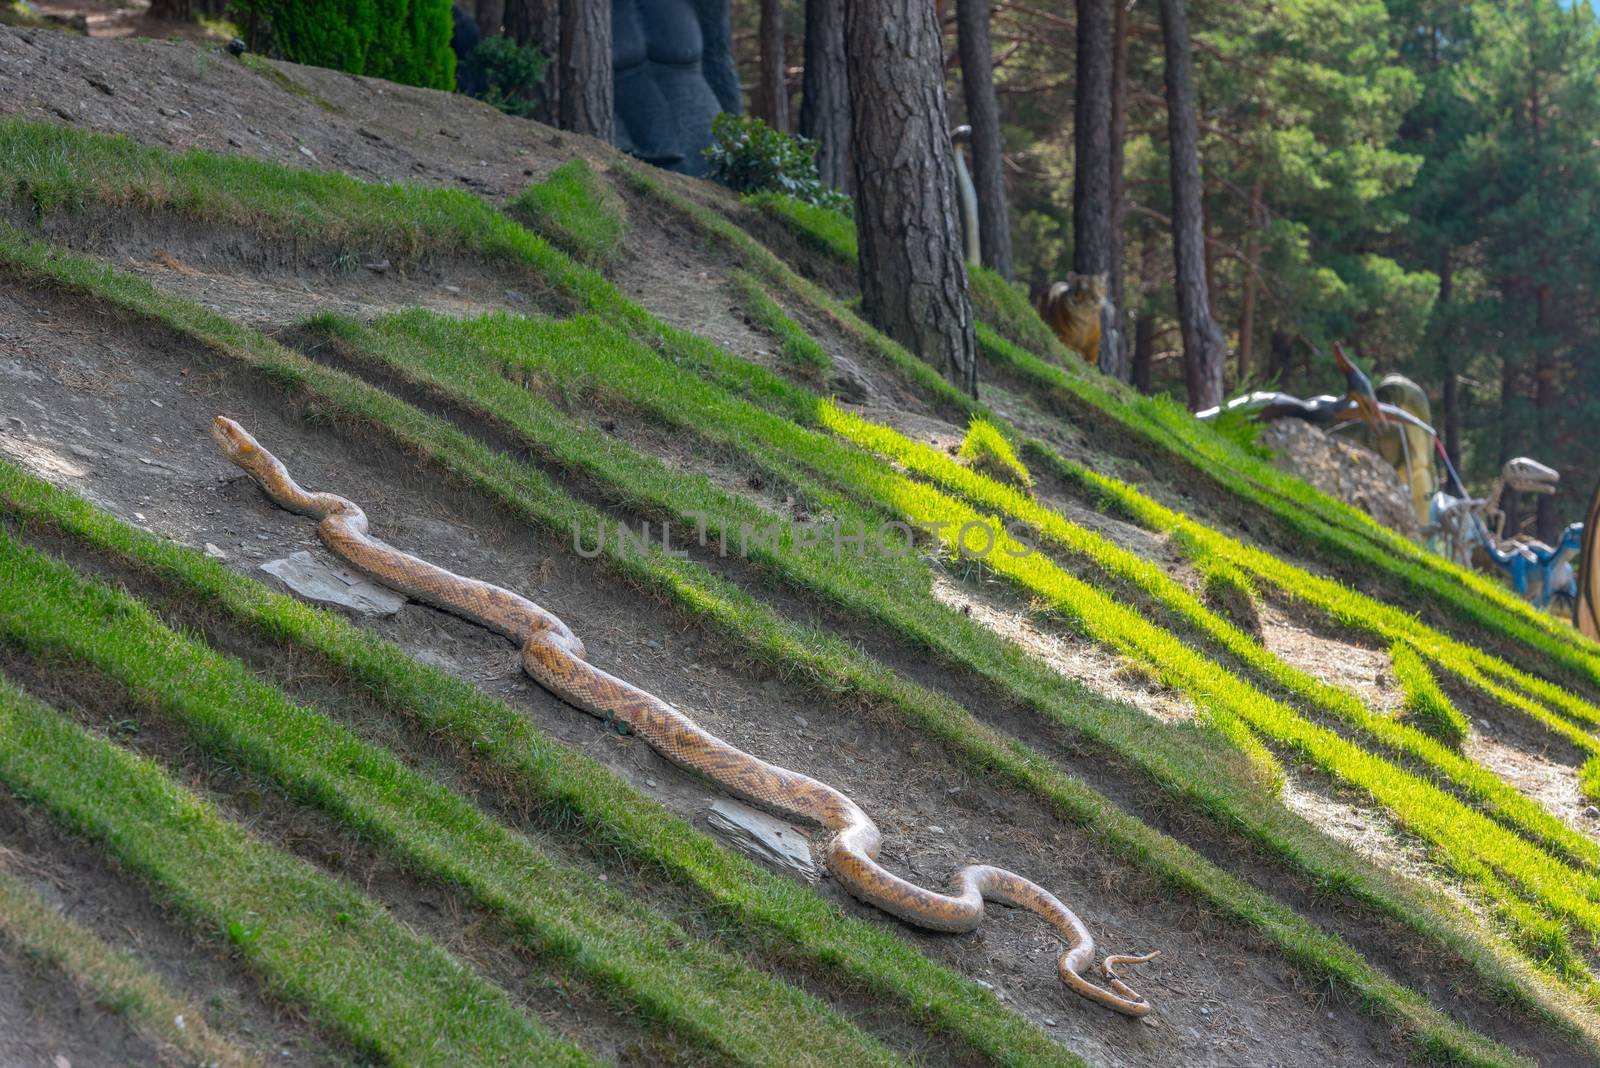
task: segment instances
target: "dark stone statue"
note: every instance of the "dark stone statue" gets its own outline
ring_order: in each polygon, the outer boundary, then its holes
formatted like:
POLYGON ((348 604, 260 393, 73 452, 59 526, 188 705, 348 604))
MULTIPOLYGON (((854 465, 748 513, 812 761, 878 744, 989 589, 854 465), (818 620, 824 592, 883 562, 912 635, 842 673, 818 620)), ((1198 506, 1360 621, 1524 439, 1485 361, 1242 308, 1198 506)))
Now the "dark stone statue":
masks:
POLYGON ((739 113, 742 109, 740 88, 732 56, 728 0, 613 0, 613 65, 615 81, 616 135, 618 147, 660 167, 698 176, 707 170, 703 151, 711 142, 710 130, 713 117, 720 111, 739 113))
POLYGON ((457 58, 456 79, 456 88, 458 92, 473 96, 482 96, 487 90, 487 77, 475 53, 480 40, 479 30, 471 15, 459 4, 454 4, 452 8, 453 26, 451 46, 457 58))

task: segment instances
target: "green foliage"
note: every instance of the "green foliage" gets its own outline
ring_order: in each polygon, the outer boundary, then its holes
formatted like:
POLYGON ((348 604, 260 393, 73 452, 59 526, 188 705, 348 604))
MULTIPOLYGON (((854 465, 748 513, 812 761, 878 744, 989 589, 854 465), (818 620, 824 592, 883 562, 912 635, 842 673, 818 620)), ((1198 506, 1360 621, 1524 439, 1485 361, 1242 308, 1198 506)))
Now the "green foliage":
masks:
POLYGON ((1469 733, 1469 726, 1465 718, 1443 692, 1428 665, 1406 641, 1398 640, 1390 647, 1394 670, 1404 696, 1401 712, 1402 719, 1453 747, 1458 749, 1469 733))
POLYGON ((507 209, 577 260, 593 267, 602 268, 609 264, 620 249, 625 226, 622 202, 604 179, 597 175, 588 161, 580 158, 560 165, 544 180, 531 186, 511 201, 507 209))
POLYGON ((815 142, 774 129, 757 117, 721 112, 714 118, 712 126, 713 143, 704 150, 709 164, 708 176, 739 193, 780 193, 804 202, 843 212, 852 210, 852 201, 844 193, 823 185, 817 173, 815 142))
POLYGON ((521 43, 509 36, 496 35, 480 40, 472 56, 481 66, 489 87, 480 98, 507 114, 525 117, 532 113, 536 105, 529 95, 543 80, 550 59, 537 45, 521 43))
POLYGON ((957 456, 973 470, 1026 492, 1032 489, 1033 479, 1010 443, 994 424, 981 417, 975 417, 971 420, 957 456))
POLYGON ((450 46, 453 29, 450 0, 235 0, 243 13, 241 21, 254 17, 271 36, 271 50, 281 57, 302 64, 326 67, 412 85, 448 90, 454 89, 456 57, 450 46))

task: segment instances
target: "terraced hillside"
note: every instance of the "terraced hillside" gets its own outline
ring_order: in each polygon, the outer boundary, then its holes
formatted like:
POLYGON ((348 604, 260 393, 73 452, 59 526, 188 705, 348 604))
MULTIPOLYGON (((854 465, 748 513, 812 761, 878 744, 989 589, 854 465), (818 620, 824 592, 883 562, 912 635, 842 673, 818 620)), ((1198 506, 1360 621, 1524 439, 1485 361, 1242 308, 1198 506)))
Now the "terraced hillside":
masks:
POLYGON ((1600 647, 1298 483, 1181 412, 1076 369, 1014 292, 980 276, 983 397, 964 398, 854 315, 850 232, 783 202, 745 203, 459 98, 176 45, 118 44, 0 30, 0 529, 0 1063, 439 1064, 565 1063, 1266 1065, 1600 1063, 1600 647), (780 872, 746 857, 706 821, 729 797, 611 724, 563 704, 522 673, 516 647, 480 626, 413 601, 391 614, 331 613, 296 599, 259 565, 302 552, 331 567, 311 520, 276 507, 211 442, 213 416, 238 419, 307 487, 350 496, 388 544, 523 593, 567 621, 598 666, 662 696, 744 750, 842 789, 879 822, 888 867, 933 888, 964 862, 1001 863, 1041 883, 1082 915, 1106 953, 1162 953, 1127 977, 1155 1010, 1133 1021, 1075 996, 1055 976, 1059 942, 1032 914, 995 906, 974 934, 927 933, 853 900, 815 863, 780 872))

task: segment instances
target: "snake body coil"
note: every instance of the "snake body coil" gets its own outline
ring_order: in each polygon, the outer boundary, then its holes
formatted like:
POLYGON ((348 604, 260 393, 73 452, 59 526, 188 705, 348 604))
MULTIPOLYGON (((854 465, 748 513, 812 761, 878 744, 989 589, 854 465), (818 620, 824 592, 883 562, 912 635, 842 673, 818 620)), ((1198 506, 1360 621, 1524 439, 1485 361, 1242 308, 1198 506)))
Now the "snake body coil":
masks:
POLYGON ((1025 877, 991 865, 968 865, 954 873, 948 895, 930 891, 890 873, 875 861, 881 841, 877 826, 851 799, 827 784, 761 760, 708 733, 670 704, 587 663, 584 645, 560 618, 507 589, 459 575, 370 539, 363 510, 337 494, 306 492, 291 478, 284 466, 235 421, 217 416, 211 433, 228 458, 252 477, 279 507, 319 519, 318 534, 331 551, 388 587, 496 631, 521 646, 523 669, 546 689, 589 714, 623 722, 665 758, 762 807, 817 823, 834 833, 826 851, 829 870, 852 895, 916 926, 944 932, 967 932, 981 924, 985 899, 1027 909, 1044 918, 1068 944, 1057 963, 1061 980, 1080 995, 1130 1017, 1146 1016, 1151 1006, 1114 974, 1117 965, 1144 963, 1158 954, 1107 957, 1101 966, 1111 989, 1094 984, 1079 974, 1094 963, 1095 943, 1083 922, 1055 897, 1025 877))

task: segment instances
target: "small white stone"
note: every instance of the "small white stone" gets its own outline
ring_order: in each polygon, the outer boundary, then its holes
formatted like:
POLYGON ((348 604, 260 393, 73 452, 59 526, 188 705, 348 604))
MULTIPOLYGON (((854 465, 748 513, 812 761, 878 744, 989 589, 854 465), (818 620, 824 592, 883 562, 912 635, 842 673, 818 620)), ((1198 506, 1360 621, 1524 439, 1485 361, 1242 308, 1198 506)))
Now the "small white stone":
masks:
POLYGON ((946 833, 944 827, 937 825, 929 825, 927 829, 930 833, 938 834, 942 834, 946 833))
POLYGON ((186 1022, 184 1016, 180 1014, 174 1017, 174 1026, 180 1031, 186 1031, 186 1022))

